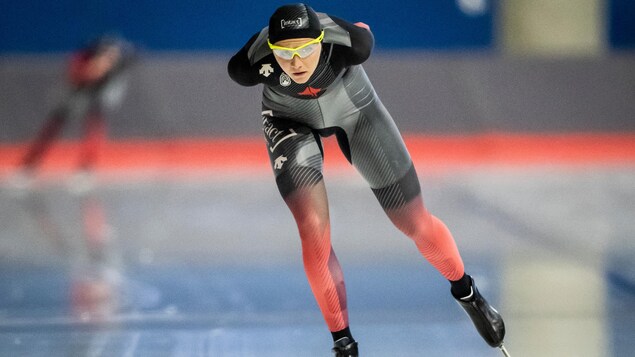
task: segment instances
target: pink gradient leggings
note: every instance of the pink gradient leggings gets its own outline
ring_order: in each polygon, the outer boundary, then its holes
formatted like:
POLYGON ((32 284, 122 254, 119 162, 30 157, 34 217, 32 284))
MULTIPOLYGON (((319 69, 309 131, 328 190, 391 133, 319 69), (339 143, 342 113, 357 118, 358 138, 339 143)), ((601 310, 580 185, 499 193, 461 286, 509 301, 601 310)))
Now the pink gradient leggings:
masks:
MULTIPOLYGON (((318 131, 275 118, 264 117, 263 121, 270 159, 279 191, 294 217, 300 234, 304 267, 309 283, 329 329, 334 332, 349 327, 345 283, 340 265, 331 245, 330 221, 327 194, 322 175, 322 163, 323 155, 318 131)), ((464 266, 453 237, 444 223, 428 211, 424 206, 419 183, 414 167, 400 137, 394 136, 381 138, 391 144, 386 150, 393 150, 389 154, 399 160, 387 159, 381 145, 363 146, 358 143, 370 141, 350 139, 344 136, 337 137, 341 148, 356 168, 369 183, 383 180, 389 184, 372 190, 392 223, 414 242, 423 257, 448 280, 458 280, 464 275, 464 266), (395 153, 395 147, 401 151, 395 153), (401 171, 401 176, 394 174, 401 171)), ((366 136, 376 143, 372 131, 367 131, 366 136)))

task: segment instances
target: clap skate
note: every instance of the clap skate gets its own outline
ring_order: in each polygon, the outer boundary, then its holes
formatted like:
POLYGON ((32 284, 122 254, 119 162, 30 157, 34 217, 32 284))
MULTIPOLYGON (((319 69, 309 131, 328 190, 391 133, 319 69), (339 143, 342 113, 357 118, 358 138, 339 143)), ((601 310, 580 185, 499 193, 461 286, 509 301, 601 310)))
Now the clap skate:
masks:
POLYGON ((344 337, 336 341, 332 351, 335 357, 358 357, 358 346, 357 342, 351 341, 348 337, 344 337))
POLYGON ((510 356, 503 344, 505 332, 505 327, 504 322, 501 316, 485 299, 478 290, 472 278, 471 279, 471 292, 468 296, 461 298, 454 297, 459 304, 466 312, 472 321, 478 332, 491 347, 496 347, 500 348, 504 355, 508 357, 510 356))

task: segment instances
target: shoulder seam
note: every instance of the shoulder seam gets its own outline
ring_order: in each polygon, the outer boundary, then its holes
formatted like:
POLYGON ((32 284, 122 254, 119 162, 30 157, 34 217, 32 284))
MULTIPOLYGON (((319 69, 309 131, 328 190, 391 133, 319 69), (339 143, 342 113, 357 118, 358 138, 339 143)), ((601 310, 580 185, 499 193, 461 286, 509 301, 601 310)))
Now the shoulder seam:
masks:
POLYGON ((324 13, 317 13, 325 33, 323 42, 327 43, 331 43, 348 47, 352 47, 350 35, 347 30, 338 25, 331 17, 324 13))
POLYGON ((268 36, 268 27, 263 28, 254 42, 250 47, 248 51, 248 56, 249 60, 252 65, 257 62, 271 53, 267 45, 266 47, 268 36))

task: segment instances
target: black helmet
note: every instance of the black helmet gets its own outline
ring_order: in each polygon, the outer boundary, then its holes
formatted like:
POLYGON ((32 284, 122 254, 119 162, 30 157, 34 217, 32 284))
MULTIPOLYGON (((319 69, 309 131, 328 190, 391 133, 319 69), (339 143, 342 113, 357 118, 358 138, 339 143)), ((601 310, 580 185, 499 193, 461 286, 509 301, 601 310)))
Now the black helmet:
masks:
POLYGON ((282 40, 294 38, 316 38, 320 36, 322 29, 318 16, 314 10, 310 6, 300 3, 281 6, 274 12, 269 21, 269 40, 272 44, 282 40))

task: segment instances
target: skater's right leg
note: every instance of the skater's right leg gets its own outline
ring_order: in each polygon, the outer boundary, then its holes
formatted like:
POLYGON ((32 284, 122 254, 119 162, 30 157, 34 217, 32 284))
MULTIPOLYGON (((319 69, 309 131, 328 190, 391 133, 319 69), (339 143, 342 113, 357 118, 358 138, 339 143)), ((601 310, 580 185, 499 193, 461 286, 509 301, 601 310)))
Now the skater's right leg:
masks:
POLYGON ((54 140, 59 134, 66 121, 65 113, 58 111, 48 118, 43 127, 41 128, 33 142, 29 146, 25 155, 20 163, 20 168, 29 172, 33 171, 51 145, 54 140))
POLYGON ((55 108, 51 112, 47 118, 45 123, 34 140, 27 149, 27 151, 20 164, 22 170, 28 174, 32 173, 35 168, 39 163, 53 142, 59 135, 64 125, 69 122, 73 122, 85 117, 89 110, 91 105, 91 94, 87 91, 75 90, 61 103, 55 108))
POLYGON ((305 271, 314 295, 330 330, 333 332, 342 330, 348 327, 348 321, 346 301, 346 294, 343 276, 339 263, 331 246, 329 217, 324 183, 321 181, 313 186, 297 189, 284 199, 291 211, 298 227, 302 246, 302 254, 305 271))
POLYGON ((334 341, 349 339, 349 344, 354 343, 349 327, 344 279, 340 265, 331 245, 329 212, 327 196, 322 174, 322 152, 319 139, 310 129, 289 121, 264 116, 263 121, 264 131, 268 146, 268 150, 278 189, 294 217, 301 239, 303 263, 310 286, 327 325, 332 334, 334 341))

